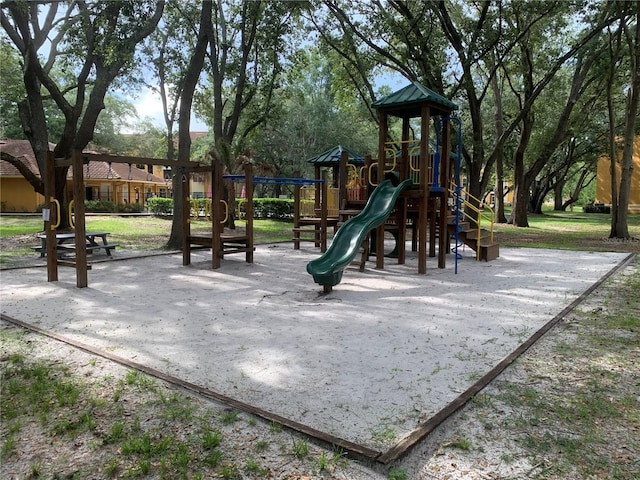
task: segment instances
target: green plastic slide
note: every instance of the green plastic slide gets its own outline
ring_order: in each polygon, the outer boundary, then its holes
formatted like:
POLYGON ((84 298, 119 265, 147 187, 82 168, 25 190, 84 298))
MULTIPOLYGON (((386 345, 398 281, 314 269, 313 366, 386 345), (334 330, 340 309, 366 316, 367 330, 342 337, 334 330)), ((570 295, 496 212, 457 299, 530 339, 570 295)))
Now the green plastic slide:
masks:
POLYGON ((357 215, 346 221, 336 233, 331 244, 325 253, 320 257, 307 263, 307 272, 312 275, 316 283, 325 287, 325 291, 330 291, 331 287, 340 283, 344 269, 351 263, 358 252, 360 246, 370 231, 383 224, 391 213, 398 197, 401 193, 412 185, 412 181, 408 179, 398 184, 390 179, 386 179, 372 193, 364 209, 357 215))

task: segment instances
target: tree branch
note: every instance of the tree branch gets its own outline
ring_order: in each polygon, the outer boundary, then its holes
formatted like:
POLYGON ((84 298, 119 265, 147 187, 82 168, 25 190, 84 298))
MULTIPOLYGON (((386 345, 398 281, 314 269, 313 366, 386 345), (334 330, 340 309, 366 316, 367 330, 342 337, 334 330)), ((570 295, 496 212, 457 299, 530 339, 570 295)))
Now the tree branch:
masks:
POLYGON ((44 184, 41 178, 32 172, 28 167, 24 161, 24 157, 15 157, 4 151, 0 151, 0 159, 6 161, 16 168, 23 177, 33 186, 35 191, 44 195, 44 184))

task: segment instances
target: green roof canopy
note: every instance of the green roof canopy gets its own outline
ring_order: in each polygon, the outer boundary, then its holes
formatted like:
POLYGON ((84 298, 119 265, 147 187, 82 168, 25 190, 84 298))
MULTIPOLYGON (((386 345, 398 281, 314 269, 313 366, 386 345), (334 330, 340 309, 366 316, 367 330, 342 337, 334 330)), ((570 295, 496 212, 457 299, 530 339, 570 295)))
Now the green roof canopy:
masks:
POLYGON ((372 108, 390 110, 392 114, 402 116, 419 116, 419 110, 417 107, 427 104, 433 107, 437 107, 435 113, 449 113, 454 110, 459 109, 457 105, 448 99, 438 94, 417 82, 414 82, 409 85, 387 96, 372 103, 372 108))
POLYGON ((321 166, 339 166, 342 152, 345 151, 349 154, 350 162, 355 165, 364 165, 364 158, 360 155, 341 145, 336 146, 308 160, 309 163, 321 166))

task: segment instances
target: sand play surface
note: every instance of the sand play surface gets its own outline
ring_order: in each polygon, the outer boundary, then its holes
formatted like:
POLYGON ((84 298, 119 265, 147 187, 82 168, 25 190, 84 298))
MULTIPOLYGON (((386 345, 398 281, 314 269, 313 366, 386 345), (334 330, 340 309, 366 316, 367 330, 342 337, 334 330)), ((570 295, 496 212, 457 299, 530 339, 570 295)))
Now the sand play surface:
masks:
POLYGON ((317 432, 329 439, 355 445, 373 458, 406 443, 421 427, 628 257, 624 254, 502 248, 499 260, 477 263, 468 249, 455 274, 453 257, 449 255, 447 269, 436 269, 436 259, 429 259, 427 275, 418 275, 415 253, 408 252, 405 266, 386 258, 385 270, 376 270, 372 261, 362 273, 354 266, 346 269, 342 282, 326 295, 306 271, 306 263, 320 254, 311 247, 296 251, 288 244, 257 246, 254 265, 245 263, 243 255, 229 255, 218 270, 211 270, 208 251, 193 252, 191 265, 184 268, 180 254, 93 263, 88 288, 76 289, 74 269, 60 268, 60 281, 47 283, 45 268, 6 270, 0 274, 1 311, 4 315, 151 368, 317 432))

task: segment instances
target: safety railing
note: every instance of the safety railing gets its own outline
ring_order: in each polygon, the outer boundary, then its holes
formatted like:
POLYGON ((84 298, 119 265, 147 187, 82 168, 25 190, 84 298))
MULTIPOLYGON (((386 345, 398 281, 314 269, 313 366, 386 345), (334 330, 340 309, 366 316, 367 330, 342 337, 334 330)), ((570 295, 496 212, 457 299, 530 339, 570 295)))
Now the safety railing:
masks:
MULTIPOLYGON (((427 185, 433 185, 434 181, 434 172, 433 159, 432 154, 427 162, 421 162, 421 147, 419 143, 414 140, 400 141, 386 142, 385 153, 384 173, 395 171, 397 168, 404 143, 407 145, 408 153, 409 175, 414 185, 420 185, 420 170, 426 165, 427 172, 426 177, 427 181, 427 185)), ((373 186, 378 185, 375 180, 378 164, 374 162, 369 170, 369 183, 373 186)))
MULTIPOLYGON (((399 152, 397 148, 391 148, 398 142, 387 142, 387 146, 384 151, 385 158, 383 176, 384 178, 384 174, 395 171, 397 167, 398 161, 398 154, 399 152)), ((377 186, 378 184, 377 180, 378 162, 372 163, 368 171, 368 181, 371 186, 377 186)))
POLYGON ((316 188, 313 186, 309 187, 305 186, 305 187, 300 188, 300 215, 303 217, 315 217, 315 200, 316 188))
POLYGON ((366 180, 366 166, 358 167, 352 164, 347 164, 347 174, 346 193, 348 201, 364 200, 364 188, 366 180))
MULTIPOLYGON (((198 219, 203 212, 206 221, 212 221, 212 199, 204 199, 204 201, 199 201, 200 199, 190 199, 190 218, 192 217, 198 219)), ((224 216, 220 223, 224 224, 228 221, 229 215, 229 206, 227 202, 221 199, 220 203, 224 210, 224 216)), ((240 199, 237 203, 237 208, 236 212, 241 212, 240 207, 242 203, 247 201, 244 199, 240 199)))
POLYGON ((338 217, 339 213, 339 188, 329 187, 327 190, 327 217, 338 217))
MULTIPOLYGON (((489 224, 488 228, 484 228, 488 231, 490 242, 493 243, 494 237, 494 225, 495 219, 494 212, 490 205, 472 195, 465 189, 458 193, 462 196, 462 201, 464 212, 464 219, 475 225, 476 235, 476 259, 479 260, 481 253, 481 243, 483 226, 485 227, 489 224), (474 215, 467 214, 467 208, 476 214, 474 215), (470 198, 473 202, 469 201, 470 198)), ((455 183, 449 190, 455 201, 456 189, 455 183)))
MULTIPOLYGON (((316 217, 315 205, 316 187, 304 187, 300 189, 300 215, 303 217, 316 217)), ((331 187, 327 189, 327 217, 337 217, 339 214, 339 188, 331 187)))

